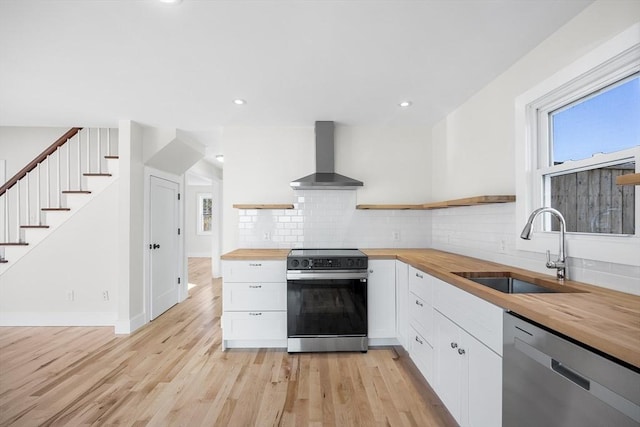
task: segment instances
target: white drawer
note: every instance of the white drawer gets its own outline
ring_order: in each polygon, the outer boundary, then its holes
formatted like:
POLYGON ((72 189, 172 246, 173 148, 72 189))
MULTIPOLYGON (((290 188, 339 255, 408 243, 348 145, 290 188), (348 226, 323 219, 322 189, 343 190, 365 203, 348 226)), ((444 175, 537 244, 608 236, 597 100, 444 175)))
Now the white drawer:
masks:
POLYGON ((287 340, 287 333, 286 329, 287 325, 286 312, 282 311, 266 312, 268 311, 229 312, 225 311, 223 315, 223 336, 224 340, 287 340))
POLYGON ((502 356, 503 336, 503 309, 443 281, 434 278, 434 308, 484 344, 498 354, 502 356))
POLYGON ((286 260, 272 260, 267 261, 261 260, 239 260, 237 261, 223 261, 223 280, 226 282, 286 282, 286 260))
POLYGON ((425 302, 430 305, 433 305, 433 282, 434 278, 428 274, 409 265, 409 290, 421 298, 425 302))
POLYGON ((418 329, 422 336, 426 338, 429 343, 433 343, 433 333, 434 329, 433 322, 433 308, 418 296, 411 292, 409 295, 409 303, 410 323, 414 328, 418 329))
POLYGON ((228 311, 247 311, 251 310, 272 311, 286 310, 286 282, 278 283, 262 282, 244 283, 224 282, 223 289, 223 310, 228 311))
POLYGON ((434 362, 434 349, 425 338, 413 328, 410 328, 409 343, 409 353, 412 360, 425 378, 430 384, 433 384, 434 362))

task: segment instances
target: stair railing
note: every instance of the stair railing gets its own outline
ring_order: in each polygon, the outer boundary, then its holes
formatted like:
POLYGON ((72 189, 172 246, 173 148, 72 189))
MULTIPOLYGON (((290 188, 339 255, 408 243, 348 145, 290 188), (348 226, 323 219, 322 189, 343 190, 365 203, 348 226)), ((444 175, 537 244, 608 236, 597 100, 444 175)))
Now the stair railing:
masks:
MULTIPOLYGON (((0 189, 0 211, 2 227, 2 234, 0 238, 0 246, 25 244, 22 230, 26 228, 44 228, 42 211, 68 210, 64 205, 63 194, 78 193, 86 193, 83 176, 103 175, 103 163, 107 157, 116 157, 117 143, 111 129, 97 128, 82 128, 76 127, 69 130, 4 184, 0 189)), ((0 252, 0 262, 4 255, 0 252)))

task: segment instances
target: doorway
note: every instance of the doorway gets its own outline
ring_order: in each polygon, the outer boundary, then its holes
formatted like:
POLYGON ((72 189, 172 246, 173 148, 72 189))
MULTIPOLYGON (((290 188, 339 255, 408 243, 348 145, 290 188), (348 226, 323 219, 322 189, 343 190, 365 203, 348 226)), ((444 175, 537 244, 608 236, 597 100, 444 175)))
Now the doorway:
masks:
POLYGON ((179 264, 179 183, 154 176, 150 176, 150 198, 149 205, 150 231, 149 250, 150 304, 151 321, 179 302, 180 275, 178 270, 179 264))

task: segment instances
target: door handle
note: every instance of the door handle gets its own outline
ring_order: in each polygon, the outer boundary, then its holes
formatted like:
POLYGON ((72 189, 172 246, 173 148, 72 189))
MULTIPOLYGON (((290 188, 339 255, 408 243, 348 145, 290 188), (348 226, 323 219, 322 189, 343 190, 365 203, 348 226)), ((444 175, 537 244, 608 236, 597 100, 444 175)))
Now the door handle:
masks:
POLYGON ((159 244, 155 244, 154 242, 153 247, 152 249, 156 249, 160 248, 160 245, 159 244))

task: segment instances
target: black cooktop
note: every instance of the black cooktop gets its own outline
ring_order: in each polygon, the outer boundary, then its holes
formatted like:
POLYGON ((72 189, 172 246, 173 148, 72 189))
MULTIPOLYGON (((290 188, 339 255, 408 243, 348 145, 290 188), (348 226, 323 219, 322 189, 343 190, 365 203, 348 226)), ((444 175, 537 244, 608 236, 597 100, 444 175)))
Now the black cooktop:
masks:
POLYGON ((362 251, 355 249, 340 249, 321 248, 317 249, 295 249, 291 250, 287 258, 287 270, 315 270, 358 269, 366 269, 368 257, 362 251))

